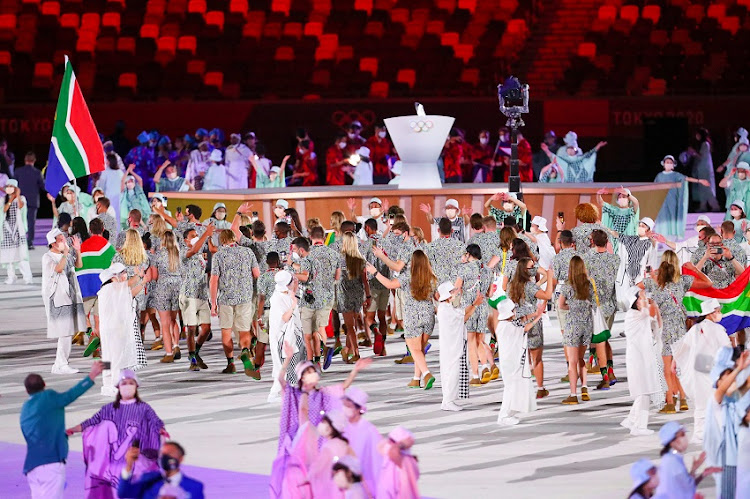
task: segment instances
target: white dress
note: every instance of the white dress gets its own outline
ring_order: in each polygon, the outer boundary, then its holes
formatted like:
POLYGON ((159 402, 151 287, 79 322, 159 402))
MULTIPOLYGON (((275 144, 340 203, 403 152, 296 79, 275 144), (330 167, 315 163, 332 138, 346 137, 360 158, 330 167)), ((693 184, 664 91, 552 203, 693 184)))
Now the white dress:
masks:
POLYGON ((227 166, 227 189, 248 189, 248 179, 250 163, 249 159, 252 152, 246 145, 240 144, 228 146, 225 153, 225 162, 227 166))
POLYGON ((64 255, 60 253, 49 251, 42 256, 42 297, 44 302, 47 318, 47 338, 54 338, 68 337, 87 329, 81 293, 75 273, 75 259, 72 254, 68 254, 68 260, 65 268, 62 273, 55 272, 55 268, 64 255))
POLYGON ((456 401, 459 397, 459 388, 461 361, 464 350, 464 344, 466 336, 466 329, 464 321, 464 309, 458 309, 448 302, 439 302, 437 309, 437 322, 439 330, 439 361, 441 384, 443 396, 442 403, 444 404, 456 401))
POLYGON ((360 161, 358 165, 355 168, 353 181, 353 185, 373 185, 373 168, 371 163, 364 161, 360 161))
POLYGON ((518 413, 526 413, 535 411, 537 407, 535 395, 530 372, 530 360, 527 349, 527 339, 523 328, 510 321, 500 320, 496 329, 499 357, 499 366, 504 384, 501 410, 498 415, 498 424, 503 419, 518 413))
POLYGON ((127 282, 111 282, 102 287, 98 294, 98 299, 100 326, 100 333, 102 360, 111 362, 111 369, 103 372, 103 381, 102 394, 109 395, 115 395, 114 380, 119 379, 120 370, 128 368, 133 369, 137 367, 138 359, 136 340, 136 334, 140 339, 140 332, 136 321, 135 302, 127 282))
POLYGON ((738 447, 736 499, 750 499, 750 428, 740 425, 738 435, 738 447))
POLYGON ((289 321, 283 322, 283 315, 288 311, 292 304, 292 297, 289 292, 284 293, 275 291, 270 299, 269 322, 269 346, 272 355, 273 371, 272 369, 273 383, 267 402, 275 402, 280 400, 281 384, 279 380, 282 364, 285 358, 284 343, 291 345, 295 353, 287 369, 286 382, 296 383, 295 367, 299 356, 302 328, 299 307, 296 307, 289 321))

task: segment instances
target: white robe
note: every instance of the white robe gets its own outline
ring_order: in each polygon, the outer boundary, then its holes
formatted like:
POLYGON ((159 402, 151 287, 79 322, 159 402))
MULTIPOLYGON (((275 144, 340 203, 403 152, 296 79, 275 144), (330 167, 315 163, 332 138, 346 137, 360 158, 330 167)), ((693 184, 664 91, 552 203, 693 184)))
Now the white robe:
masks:
POLYGON ((283 322, 283 315, 288 311, 292 304, 292 295, 288 292, 284 293, 275 291, 272 296, 270 301, 269 320, 269 345, 272 357, 272 371, 273 383, 267 401, 272 402, 279 401, 282 387, 279 378, 283 361, 284 349, 280 348, 281 342, 285 342, 292 346, 295 353, 298 351, 296 339, 294 331, 298 329, 301 330, 301 320, 298 306, 289 321, 283 322), (281 355, 278 353, 281 349, 281 355))
POLYGON ((738 435, 738 447, 736 499, 750 499, 750 429, 740 425, 738 435))
POLYGON ((135 367, 137 363, 137 355, 134 328, 136 314, 134 300, 127 282, 112 282, 103 286, 97 294, 98 298, 102 360, 111 362, 111 368, 103 372, 103 393, 114 386, 114 381, 119 379, 120 370, 135 367))
POLYGON ((439 302, 437 309, 437 324, 439 331, 439 362, 442 392, 443 396, 442 403, 456 402, 459 394, 460 370, 466 332, 463 309, 458 309, 449 302, 439 302))
POLYGON ((659 342, 655 340, 651 325, 651 318, 646 310, 639 311, 631 309, 625 314, 624 327, 626 338, 626 363, 628 386, 631 397, 637 397, 643 395, 663 394, 662 386, 657 367, 657 362, 662 362, 660 354, 661 348, 659 342))
POLYGON ((542 233, 534 235, 537 241, 539 256, 539 267, 546 269, 550 268, 553 259, 556 254, 547 233, 542 233))
POLYGON ((106 168, 101 174, 97 182, 97 187, 100 187, 104 192, 105 197, 107 197, 110 202, 110 209, 112 209, 115 220, 120 221, 120 215, 119 211, 120 205, 121 180, 124 175, 124 171, 121 169, 114 170, 110 168, 106 168))
POLYGON ((85 316, 83 312, 83 302, 78 282, 72 265, 68 264, 61 274, 54 270, 60 260, 65 256, 61 253, 49 251, 42 256, 42 286, 41 290, 47 316, 47 338, 59 338, 71 336, 78 332, 86 330, 85 316))
POLYGON ((353 176, 353 185, 373 185, 373 169, 372 164, 366 161, 360 161, 355 168, 353 176))
POLYGON ((702 441, 706 409, 709 398, 713 396, 713 381, 708 373, 699 372, 695 368, 696 357, 700 354, 714 359, 719 349, 724 346, 732 346, 724 326, 705 320, 695 325, 680 339, 672 345, 673 357, 677 363, 679 380, 687 395, 693 400, 694 414, 694 420, 693 439, 702 441))
POLYGON ((226 166, 222 164, 212 164, 209 168, 205 176, 203 190, 223 190, 227 189, 227 183, 228 179, 226 166))
POLYGON ((526 348, 527 344, 527 339, 522 328, 509 321, 500 320, 497 325, 496 333, 499 355, 499 366, 504 384, 501 410, 498 415, 498 423, 504 418, 511 416, 516 413, 525 413, 535 411, 537 407, 535 395, 530 373, 530 359, 526 348), (525 356, 525 361, 522 366, 522 360, 525 356))
POLYGON ((245 144, 240 144, 228 146, 225 153, 225 162, 227 166, 227 189, 248 189, 248 179, 250 164, 249 159, 252 152, 245 144))

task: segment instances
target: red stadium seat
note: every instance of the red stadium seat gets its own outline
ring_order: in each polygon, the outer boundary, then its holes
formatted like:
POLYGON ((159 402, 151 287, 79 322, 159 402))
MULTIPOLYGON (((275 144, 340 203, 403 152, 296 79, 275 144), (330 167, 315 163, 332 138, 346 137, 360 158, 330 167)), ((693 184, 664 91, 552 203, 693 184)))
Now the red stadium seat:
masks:
POLYGON ((157 39, 157 51, 160 52, 173 55, 176 53, 177 45, 177 39, 172 36, 164 36, 157 39))
POLYGON ((407 24, 409 20, 409 15, 410 13, 408 9, 402 8, 396 8, 391 11, 391 19, 393 23, 407 24))
POLYGON ((242 17, 247 17, 249 5, 248 7, 248 0, 231 0, 230 4, 229 9, 230 14, 236 14, 244 16, 242 17))
POLYGON ((0 30, 9 31, 13 31, 16 29, 17 19, 15 14, 0 14, 0 30))
POLYGON ((203 75, 205 72, 206 63, 202 60, 189 60, 186 69, 188 74, 192 74, 203 75))
POLYGON ((211 11, 206 14, 205 19, 206 25, 212 27, 216 28, 220 31, 223 31, 224 27, 224 12, 220 11, 211 11))
POLYGON ((713 4, 708 7, 707 13, 707 17, 719 20, 726 16, 726 5, 722 4, 713 4))
POLYGON ((117 41, 117 52, 127 52, 135 55, 135 39, 132 37, 120 37, 117 41))
POLYGON ((368 12, 366 13, 371 14, 373 7, 373 0, 355 0, 354 5, 354 10, 363 11, 368 12))
POLYGON ((283 13, 288 16, 291 9, 291 0, 272 0, 271 5, 271 11, 276 12, 283 13))
POLYGON ((58 17, 60 16, 60 6, 59 2, 55 1, 46 1, 41 4, 41 13, 42 15, 58 17))
POLYGON ((643 7, 641 17, 644 19, 651 20, 654 25, 658 23, 660 19, 661 13, 661 9, 659 5, 647 5, 643 7))
POLYGON ((455 57, 462 60, 464 64, 468 62, 473 56, 474 46, 470 44, 458 44, 453 47, 454 51, 455 57))
POLYGON ((339 46, 335 53, 337 63, 344 60, 349 60, 353 59, 354 55, 354 48, 351 46, 339 46))
POLYGON ((461 9, 467 10, 473 13, 475 12, 477 5, 477 0, 458 0, 458 8, 461 9))
POLYGON ((437 0, 436 5, 437 8, 448 12, 451 13, 456 9, 456 0, 437 0))
POLYGON ((312 84, 319 87, 328 87, 330 84, 330 71, 326 69, 317 69, 312 73, 311 82, 312 84))
POLYGON ((146 39, 152 39, 156 40, 159 36, 159 26, 152 24, 148 24, 142 26, 140 30, 140 37, 146 39))
POLYGON ((703 5, 694 4, 688 7, 685 12, 685 17, 689 19, 693 19, 697 23, 701 22, 705 14, 703 5))
POLYGON ((464 68, 461 73, 460 80, 461 82, 468 83, 475 87, 479 84, 480 74, 479 69, 475 68, 464 68))
POLYGON ((197 48, 197 40, 195 36, 180 36, 177 45, 177 49, 182 52, 188 52, 194 56, 197 48))
POLYGON ((389 86, 388 82, 377 81, 371 83, 370 91, 368 96, 375 98, 387 98, 389 91, 389 86))
POLYGON ((365 72, 369 72, 374 78, 377 74, 378 70, 378 59, 373 57, 365 57, 360 59, 360 63, 359 67, 360 71, 365 72))
POLYGON ((617 17, 617 8, 612 5, 604 5, 599 8, 598 13, 598 19, 610 22, 611 23, 615 21, 617 17))
POLYGON ((323 33, 323 23, 319 22, 309 22, 305 24, 303 34, 306 36, 311 36, 320 37, 323 33))
POLYGON ((214 71, 212 72, 207 72, 204 76, 204 84, 207 86, 214 87, 218 90, 221 91, 223 87, 224 74, 222 72, 214 71))
POLYGON ((48 88, 52 85, 53 77, 53 66, 51 63, 41 62, 35 63, 32 84, 33 88, 48 88))
POLYGON ((373 36, 378 38, 382 38, 384 31, 384 27, 382 22, 378 21, 369 21, 365 27, 364 34, 366 35, 373 36))
POLYGON ((416 82, 416 71, 413 69, 400 69, 397 74, 396 81, 400 83, 404 83, 408 85, 410 89, 414 89, 413 88, 416 82))
POLYGON ((320 47, 322 48, 326 48, 334 50, 338 47, 338 34, 324 34, 319 37, 320 47))
POLYGON ((441 34, 441 45, 446 46, 456 46, 459 42, 459 37, 458 33, 449 32, 441 34))
POLYGON ((61 27, 66 28, 78 29, 80 23, 80 19, 78 14, 72 13, 65 13, 60 17, 59 22, 61 27))
POLYGON ((444 21, 440 20, 432 20, 427 23, 425 31, 430 34, 440 35, 444 30, 444 21))
POLYGON ((81 29, 89 29, 98 30, 100 23, 101 19, 99 13, 89 12, 83 14, 81 18, 81 29))
POLYGON ((134 73, 123 73, 119 75, 118 83, 118 87, 123 88, 128 88, 135 92, 137 88, 137 75, 134 73))
POLYGON ((596 44, 589 42, 585 42, 578 45, 578 56, 583 57, 590 59, 594 59, 596 56, 596 44))
POLYGON ((7 51, 0 51, 0 66, 10 66, 11 64, 11 53, 7 51))
POLYGON ((301 23, 295 22, 285 23, 283 27, 282 35, 288 37, 299 39, 301 39, 303 32, 303 27, 301 23))
POLYGON ((295 59, 294 50, 292 47, 286 46, 276 47, 276 51, 274 56, 274 60, 279 61, 292 61, 295 59))
POLYGON ((526 23, 524 19, 513 19, 508 22, 507 27, 507 32, 513 34, 520 35, 527 34, 528 30, 526 23))
POLYGON ((639 9, 637 5, 626 5, 621 8, 620 13, 620 18, 629 22, 632 24, 635 24, 639 17, 639 9))
POLYGON ((188 5, 188 13, 206 14, 207 9, 206 0, 189 0, 188 5))
POLYGON ((113 29, 116 33, 120 33, 120 26, 121 20, 120 13, 114 12, 107 12, 102 16, 101 25, 103 28, 105 27, 113 29))
POLYGON ((720 24, 723 30, 730 32, 733 36, 737 34, 737 32, 740 28, 740 19, 735 16, 730 16, 724 18, 720 20, 720 24))

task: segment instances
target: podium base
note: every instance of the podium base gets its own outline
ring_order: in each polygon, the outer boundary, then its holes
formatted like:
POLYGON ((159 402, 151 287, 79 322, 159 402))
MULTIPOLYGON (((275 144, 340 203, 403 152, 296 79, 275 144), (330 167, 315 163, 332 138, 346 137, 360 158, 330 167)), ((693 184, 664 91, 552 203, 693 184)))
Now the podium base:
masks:
POLYGON ((407 163, 402 161, 402 171, 399 183, 399 189, 440 189, 442 185, 436 163, 407 163))

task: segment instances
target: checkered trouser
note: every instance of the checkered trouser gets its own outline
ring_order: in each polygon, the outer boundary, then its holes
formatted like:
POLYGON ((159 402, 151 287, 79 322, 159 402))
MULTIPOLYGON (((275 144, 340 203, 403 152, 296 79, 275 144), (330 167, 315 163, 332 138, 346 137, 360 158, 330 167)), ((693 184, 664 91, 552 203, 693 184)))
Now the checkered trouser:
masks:
POLYGON ((147 359, 140 330, 139 314, 136 313, 134 318, 133 331, 135 338, 135 344, 137 361, 136 366, 133 367, 133 370, 138 370, 146 367, 147 363, 147 359))
MULTIPOLYGON (((296 375, 296 367, 299 363, 304 362, 307 358, 306 347, 305 349, 304 341, 299 333, 296 337, 296 345, 299 351, 293 355, 286 372, 286 382, 295 387, 299 381, 296 375)), ((283 341, 280 341, 278 346, 279 350, 279 358, 283 358, 283 341)))
POLYGON ((468 341, 464 340, 463 349, 460 366, 459 387, 459 399, 469 399, 469 368, 467 356, 467 342, 468 341))

